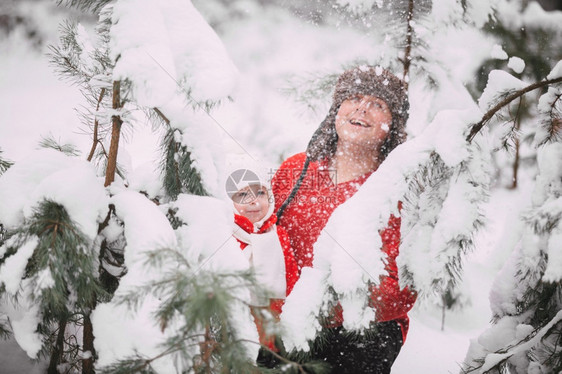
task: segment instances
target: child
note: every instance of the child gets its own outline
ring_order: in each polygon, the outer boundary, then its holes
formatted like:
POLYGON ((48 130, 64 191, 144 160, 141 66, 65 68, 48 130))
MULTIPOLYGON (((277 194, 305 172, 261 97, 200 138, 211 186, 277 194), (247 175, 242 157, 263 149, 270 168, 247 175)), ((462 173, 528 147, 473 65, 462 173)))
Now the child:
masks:
POLYGON ((252 292, 251 302, 253 315, 255 319, 260 339, 260 343, 275 351, 274 336, 267 334, 264 327, 264 313, 270 312, 276 321, 278 321, 285 298, 291 291, 298 278, 298 270, 294 255, 289 243, 289 239, 284 229, 276 226, 277 217, 273 213, 274 206, 270 189, 268 185, 261 182, 251 170, 245 169, 238 169, 229 178, 236 177, 235 173, 239 172, 244 174, 238 176, 236 185, 239 190, 230 192, 229 195, 233 202, 235 212, 234 219, 235 224, 233 234, 238 241, 253 270, 258 284, 267 293, 252 292), (257 178, 244 178, 249 174, 257 178))

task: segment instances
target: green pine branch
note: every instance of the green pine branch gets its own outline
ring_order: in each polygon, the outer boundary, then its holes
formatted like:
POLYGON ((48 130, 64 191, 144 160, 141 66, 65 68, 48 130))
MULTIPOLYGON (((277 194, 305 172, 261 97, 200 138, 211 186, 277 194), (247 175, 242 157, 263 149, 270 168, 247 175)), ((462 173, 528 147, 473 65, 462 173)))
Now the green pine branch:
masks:
POLYGON ((45 321, 57 321, 60 315, 71 314, 76 310, 89 310, 97 297, 106 294, 97 281, 97 259, 89 241, 72 220, 63 206, 53 201, 44 200, 34 211, 31 217, 17 231, 17 242, 21 245, 34 236, 38 238, 38 244, 26 267, 26 278, 31 278, 34 285, 41 287, 39 275, 40 271, 48 271, 53 281, 53 285, 43 288, 40 294, 34 296, 40 303, 45 321))
POLYGON ((5 159, 2 156, 3 151, 0 148, 0 176, 14 164, 12 161, 5 159))
POLYGON ((164 189, 169 196, 174 199, 181 193, 185 193, 202 196, 207 196, 208 194, 203 185, 201 176, 199 172, 193 165, 190 151, 175 136, 182 136, 180 131, 170 127, 164 137, 162 147, 164 155, 161 166, 164 182, 164 189))
MULTIPOLYGON (((408 182, 408 191, 404 197, 403 204, 403 224, 411 223, 411 227, 404 227, 402 231, 407 234, 412 230, 415 230, 417 225, 424 224, 428 224, 434 227, 437 222, 437 212, 433 207, 437 206, 441 207, 445 199, 450 179, 453 174, 453 170, 445 165, 443 161, 438 154, 434 153, 430 157, 429 161, 412 176, 408 182), (428 212, 434 212, 430 218, 428 212)), ((401 271, 400 278, 403 283, 415 286, 414 276, 412 271, 405 266, 401 271)), ((454 265, 449 272, 450 277, 453 273, 454 265)), ((422 292, 423 297, 423 290, 417 290, 422 292)))
POLYGON ((55 140, 53 136, 49 135, 50 136, 43 136, 40 141, 39 146, 43 148, 47 148, 56 150, 66 155, 71 156, 80 156, 80 151, 72 144, 61 144, 55 140))
MULTIPOLYGON (((0 318, 0 339, 5 340, 10 339, 12 335, 12 332, 9 326, 9 325, 8 321, 4 318, 0 318)), ((0 294, 1 296, 3 292, 0 288, 0 294)))
POLYGON ((166 330, 173 320, 176 332, 161 345, 162 352, 153 358, 139 357, 130 357, 102 369, 102 373, 126 372, 132 368, 141 372, 152 370, 150 365, 153 361, 175 355, 182 357, 182 362, 192 362, 192 368, 197 372, 217 373, 222 372, 252 372, 255 368, 255 364, 246 358, 242 345, 234 338, 235 332, 231 318, 231 306, 236 302, 240 302, 235 295, 235 290, 249 287, 252 283, 252 276, 250 272, 215 274, 202 269, 194 271, 179 252, 173 250, 151 251, 146 263, 157 267, 165 263, 180 260, 174 268, 163 273, 160 279, 140 286, 126 294, 116 296, 114 302, 125 305, 134 310, 138 307, 145 297, 150 294, 158 297, 163 301, 153 315, 162 331, 166 330), (194 347, 198 349, 198 354, 193 357, 192 353, 194 347))
MULTIPOLYGON (((79 357, 82 350, 93 351, 93 347, 85 345, 90 342, 86 338, 82 343, 77 336, 66 332, 66 327, 72 325, 83 328, 87 333, 88 317, 90 311, 94 309, 98 300, 108 299, 108 293, 102 286, 98 278, 98 254, 93 244, 72 220, 64 206, 49 200, 43 200, 36 207, 30 217, 25 219, 24 223, 13 232, 5 255, 0 262, 1 266, 7 257, 15 255, 22 246, 34 240, 36 244, 32 254, 28 260, 23 278, 29 280, 25 286, 33 290, 25 293, 30 295, 30 301, 39 307, 40 322, 37 327, 37 332, 43 336, 43 343, 39 356, 49 358, 49 373, 56 373, 60 364, 76 368, 84 368, 88 361, 79 357)), ((21 296, 19 291, 14 297, 13 302, 17 304, 21 296)))
POLYGON ((540 146, 550 142, 562 141, 562 93, 560 89, 559 89, 557 94, 555 94, 553 99, 550 104, 549 109, 546 113, 542 113, 542 119, 539 124, 546 130, 546 137, 540 141, 538 145, 540 146))
POLYGON ((57 0, 57 5, 63 5, 69 7, 73 7, 86 12, 90 12, 97 13, 104 7, 108 4, 114 0, 57 0))
MULTIPOLYGON (((149 295, 156 297, 162 302, 154 313, 156 322, 162 331, 167 331, 169 326, 175 326, 173 331, 160 346, 161 352, 153 357, 146 357, 139 354, 123 359, 107 367, 101 368, 101 373, 106 373, 153 372, 152 363, 158 360, 176 358, 189 367, 184 369, 189 372, 200 373, 221 373, 225 372, 248 373, 258 373, 262 371, 253 360, 248 359, 244 351, 244 344, 260 344, 256 342, 238 338, 232 315, 232 304, 241 303, 249 308, 245 301, 237 296, 237 291, 257 286, 251 271, 218 273, 200 267, 194 268, 180 251, 169 249, 163 249, 156 251, 148 252, 144 266, 151 268, 165 269, 159 278, 139 286, 125 294, 120 294, 113 299, 114 304, 127 306, 130 310, 137 310, 142 302, 149 295)), ((292 360, 284 351, 281 355, 271 351, 280 364, 277 369, 263 371, 269 373, 325 373, 325 363, 311 362, 303 357, 303 363, 292 360)))

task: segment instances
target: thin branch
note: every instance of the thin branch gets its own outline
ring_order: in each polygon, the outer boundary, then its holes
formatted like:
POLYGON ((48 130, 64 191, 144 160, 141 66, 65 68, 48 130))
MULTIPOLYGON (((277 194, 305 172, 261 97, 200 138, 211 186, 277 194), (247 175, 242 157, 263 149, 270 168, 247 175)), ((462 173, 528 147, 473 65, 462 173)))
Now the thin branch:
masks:
MULTIPOLYGON (((512 184, 511 189, 517 188, 518 182, 518 171, 520 163, 520 136, 518 133, 515 133, 514 141, 515 149, 514 161, 512 171, 513 169, 512 180, 512 184)), ((519 102, 514 120, 514 130, 517 132, 520 130, 521 114, 520 115, 522 105, 523 97, 520 97, 519 102)))
POLYGON ((553 113, 557 102, 561 100, 562 98, 562 94, 558 94, 557 96, 556 94, 556 99, 552 102, 551 107, 551 112, 550 110, 551 116, 552 119, 552 113, 553 113))
POLYGON ((559 117, 555 114, 556 110, 556 105, 558 101, 562 100, 562 94, 557 94, 559 95, 555 95, 555 100, 552 102, 550 111, 549 116, 551 121, 551 125, 548 128, 549 138, 554 138, 558 132, 562 131, 562 118, 559 117))
POLYGON ((562 81, 562 77, 561 77, 550 80, 546 80, 535 83, 513 93, 497 104, 487 112, 484 115, 480 121, 472 126, 469 134, 466 139, 470 143, 476 135, 488 122, 497 112, 510 103, 525 94, 538 88, 541 88, 549 85, 558 83, 562 81))
POLYGON ((414 9, 414 0, 409 0, 408 8, 407 21, 406 44, 405 54, 403 63, 404 67, 403 75, 403 79, 407 86, 407 78, 409 74, 409 71, 411 63, 411 55, 412 45, 413 31, 412 24, 414 9))
MULTIPOLYGON (((94 127, 93 142, 87 161, 91 161, 95 152, 98 142, 98 131, 99 123, 97 119, 95 119, 94 123, 94 127)), ((105 94, 106 89, 102 88, 97 102, 96 111, 97 113, 99 110, 99 108, 105 94)))
POLYGON ((103 222, 99 224, 98 229, 98 236, 109 224, 109 222, 111 218, 112 214, 115 214, 115 205, 113 204, 109 204, 108 207, 109 208, 106 217, 103 222))
POLYGON ((160 118, 168 125, 170 125, 170 121, 159 109, 155 107, 153 109, 160 118))
POLYGON ((109 157, 109 155, 103 143, 100 139, 98 139, 98 143, 100 144, 102 151, 102 152, 106 159, 110 158, 109 157))
MULTIPOLYGON (((114 180, 117 166, 117 158, 119 143, 121 128, 123 122, 119 115, 112 115, 112 124, 113 122, 110 147, 106 171, 104 187, 108 187, 114 180)), ((113 81, 113 104, 112 106, 114 110, 120 109, 122 105, 120 98, 120 81, 113 81)))

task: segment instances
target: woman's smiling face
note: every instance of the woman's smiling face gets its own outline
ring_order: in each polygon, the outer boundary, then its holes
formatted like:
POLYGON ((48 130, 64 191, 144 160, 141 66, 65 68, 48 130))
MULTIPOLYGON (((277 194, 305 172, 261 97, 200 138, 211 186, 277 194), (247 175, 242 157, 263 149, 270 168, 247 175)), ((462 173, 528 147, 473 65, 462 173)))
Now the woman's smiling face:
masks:
POLYGON ((389 131, 392 121, 392 114, 385 101, 374 96, 366 95, 358 95, 348 99, 344 100, 340 106, 336 116, 336 130, 338 137, 338 141, 343 141, 350 144, 355 144, 361 146, 367 146, 380 147, 384 141, 389 131))

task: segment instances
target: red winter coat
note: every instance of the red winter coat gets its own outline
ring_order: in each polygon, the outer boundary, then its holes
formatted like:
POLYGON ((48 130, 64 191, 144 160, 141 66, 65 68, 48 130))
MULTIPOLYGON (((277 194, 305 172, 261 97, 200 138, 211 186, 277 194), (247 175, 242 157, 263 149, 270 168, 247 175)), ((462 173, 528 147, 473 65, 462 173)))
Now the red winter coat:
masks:
MULTIPOLYGON (((281 227, 277 226, 277 234, 283 251, 285 266, 286 290, 287 297, 292 290, 299 276, 297 264, 292 250, 287 232, 281 227)), ((260 338, 260 343, 267 346, 272 350, 277 351, 274 344, 274 337, 266 334, 263 327, 263 322, 257 312, 253 309, 252 314, 253 314, 260 338)), ((235 223, 241 228, 248 233, 254 233, 254 225, 249 219, 243 216, 235 214, 235 223)), ((270 299, 270 311, 278 321, 285 299, 270 299)), ((274 213, 263 224, 255 234, 265 233, 271 229, 276 224, 277 218, 274 213)), ((238 240, 243 251, 248 244, 238 240)))
MULTIPOLYGON (((277 225, 287 230, 299 269, 313 264, 313 246, 334 210, 353 195, 372 173, 367 174, 348 182, 333 184, 326 163, 311 162, 306 175, 294 199, 286 208, 277 225)), ((399 252, 400 236, 400 217, 390 216, 388 227, 380 232, 382 243, 382 251, 386 253, 388 258, 385 268, 389 274, 381 277, 379 287, 372 287, 371 294, 371 306, 376 309, 376 321, 381 322, 394 320, 400 324, 404 341, 407 334, 409 324, 408 311, 412 308, 417 296, 415 292, 406 289, 400 289, 398 282, 398 271, 396 261, 399 252)), ((276 203, 275 208, 276 212, 289 195, 303 168, 306 157, 306 153, 299 153, 286 160, 277 171, 272 181, 272 188, 276 203)), ((335 327, 341 325, 343 321, 341 306, 337 306, 333 322, 329 327, 335 327)))

